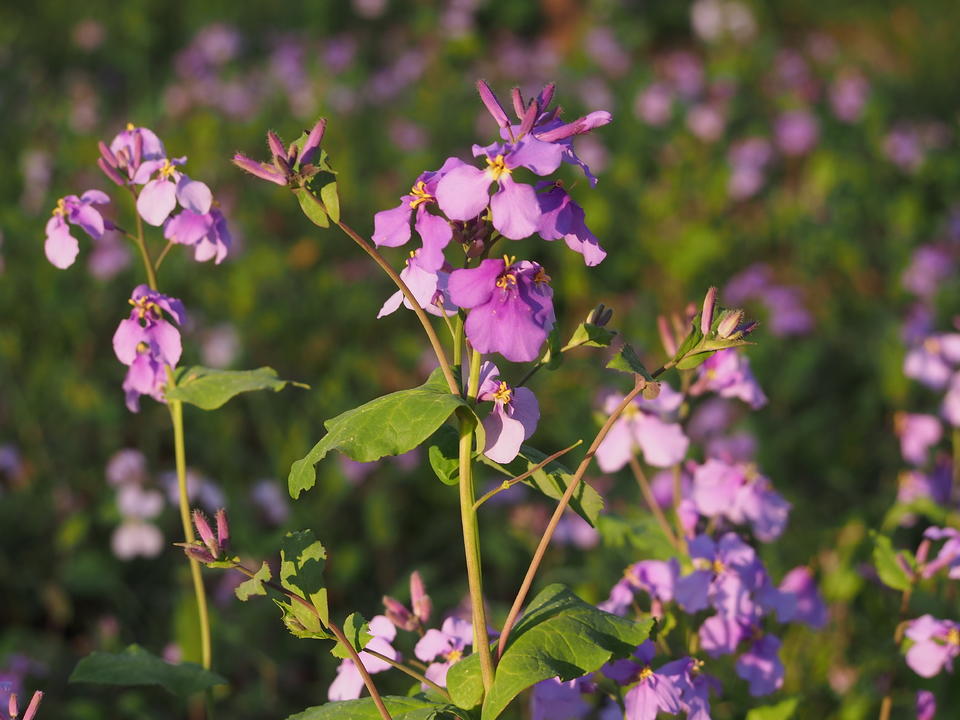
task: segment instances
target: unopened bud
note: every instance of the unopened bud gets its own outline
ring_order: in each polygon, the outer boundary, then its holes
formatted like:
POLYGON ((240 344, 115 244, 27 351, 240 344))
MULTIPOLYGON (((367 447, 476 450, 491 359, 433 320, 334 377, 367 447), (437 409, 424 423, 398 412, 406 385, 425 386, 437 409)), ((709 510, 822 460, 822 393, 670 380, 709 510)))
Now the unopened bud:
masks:
POLYGON ((537 104, 541 111, 545 111, 551 102, 553 97, 556 86, 555 83, 548 83, 540 92, 537 99, 537 104))
POLYGON ((419 571, 414 571, 411 575, 410 583, 411 599, 411 603, 414 615, 419 619, 421 623, 427 624, 432 613, 432 600, 427 594, 419 571))
POLYGON ((505 128, 509 127, 510 123, 506 113, 487 83, 482 80, 478 80, 476 85, 482 101, 486 108, 490 113, 501 128, 505 128))
POLYGON ((320 118, 312 129, 303 147, 299 158, 301 166, 312 162, 320 147, 325 131, 327 121, 326 118, 320 118))
POLYGON ((539 115, 539 108, 535 102, 531 102, 527 108, 522 118, 517 136, 522 136, 528 133, 533 127, 536 120, 539 115))
POLYGON ((109 165, 114 168, 118 167, 118 161, 115 155, 103 141, 98 141, 98 148, 104 161, 109 165))
POLYGON ((918 566, 922 566, 926 564, 931 546, 931 543, 929 539, 924 539, 919 546, 915 558, 918 566))
POLYGON ((675 356, 678 350, 677 344, 666 317, 662 315, 657 317, 657 324, 658 330, 662 344, 667 355, 671 358, 675 356))
POLYGON ((26 710, 22 720, 34 720, 38 710, 41 701, 43 697, 43 692, 38 690, 34 694, 26 710))
POLYGON ((117 185, 122 186, 126 184, 125 178, 119 173, 117 169, 109 164, 103 157, 97 159, 97 164, 106 176, 117 185))
POLYGON ((286 174, 274 168, 265 166, 254 160, 239 153, 236 153, 233 158, 233 163, 242 170, 262 179, 283 186, 288 185, 288 179, 286 174))
POLYGON ((282 141, 274 131, 268 129, 267 134, 267 144, 274 158, 286 158, 286 149, 282 141))
POLYGON ((16 720, 19 713, 19 711, 16 693, 12 693, 9 697, 8 704, 8 714, 11 720, 16 720))
POLYGON ((217 529, 217 538, 219 547, 222 552, 227 550, 229 539, 229 527, 225 509, 220 508, 216 513, 215 517, 217 529))
POLYGON ((514 111, 518 119, 522 119, 525 112, 525 107, 522 95, 520 90, 518 87, 514 87, 511 91, 511 97, 514 111))
POLYGON ((215 559, 219 557, 219 547, 215 536, 206 518, 200 510, 193 510, 193 521, 201 540, 215 559))
POLYGON ((391 597, 385 595, 382 599, 385 609, 385 615, 394 625, 400 629, 408 631, 415 631, 419 623, 417 619, 413 615, 402 603, 391 597))
POLYGON ((739 310, 725 311, 718 325, 717 332, 718 337, 722 339, 727 339, 732 336, 739 326, 744 316, 744 310, 739 310))
POLYGON ((134 167, 139 167, 142 161, 143 143, 143 136, 141 132, 136 132, 134 136, 133 149, 133 158, 132 158, 134 167))
POLYGON ((717 289, 715 286, 711 286, 705 296, 702 307, 701 316, 700 328, 703 335, 709 335, 712 326, 716 301, 717 289))
POLYGON ((606 326, 612 318, 613 312, 613 308, 608 308, 601 302, 598 306, 591 311, 586 320, 587 323, 602 327, 606 326))

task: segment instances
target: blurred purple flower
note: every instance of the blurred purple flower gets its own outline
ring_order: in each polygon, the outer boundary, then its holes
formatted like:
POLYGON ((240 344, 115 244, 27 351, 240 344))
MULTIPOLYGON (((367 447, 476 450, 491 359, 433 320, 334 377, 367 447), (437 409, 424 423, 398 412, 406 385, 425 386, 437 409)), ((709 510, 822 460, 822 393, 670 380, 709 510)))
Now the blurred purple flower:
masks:
POLYGON ((918 130, 912 126, 898 126, 888 132, 883 141, 883 151, 886 157, 903 171, 911 173, 916 172, 924 162, 926 153, 918 130))
POLYGON ((708 392, 714 392, 722 397, 740 399, 755 410, 766 405, 767 399, 752 373, 747 356, 734 349, 726 349, 718 352, 709 358, 699 367, 697 381, 690 387, 690 394, 696 396, 708 392))
POLYGON ((748 651, 739 657, 736 663, 736 671, 738 675, 749 683, 749 693, 755 697, 771 694, 782 687, 785 669, 779 658, 779 653, 781 642, 778 638, 768 634, 755 641, 748 651))
POLYGON ((810 112, 806 110, 795 110, 782 113, 775 121, 774 132, 777 146, 784 155, 795 157, 807 154, 813 149, 819 139, 819 126, 816 117, 810 112))
POLYGON ((905 288, 919 297, 929 300, 934 296, 942 283, 955 272, 955 264, 952 255, 946 247, 938 245, 928 244, 916 248, 913 253, 910 264, 903 273, 901 282, 905 288))
POLYGON ((899 412, 894 415, 894 429, 900 440, 901 454, 906 461, 918 467, 926 464, 930 447, 934 446, 940 441, 942 434, 942 428, 938 419, 933 415, 899 412))
POLYGON ((579 678, 564 682, 557 678, 551 678, 540 682, 534 685, 531 700, 531 720, 579 720, 589 713, 590 707, 584 700, 582 696, 584 680, 579 678))
POLYGON ((852 124, 860 120, 870 92, 870 83, 860 71, 850 68, 839 71, 830 87, 829 96, 831 107, 835 116, 843 122, 852 124))
POLYGON ((931 541, 945 541, 934 559, 924 564, 922 570, 922 577, 927 578, 932 577, 946 568, 948 577, 952 579, 960 579, 960 530, 948 527, 928 527, 924 533, 924 539, 931 541))
POLYGON ((115 487, 120 487, 127 484, 135 484, 140 485, 146 481, 147 473, 146 458, 140 450, 132 448, 127 448, 118 451, 111 456, 106 467, 106 477, 109 484, 115 487))
POLYGON ((953 661, 960 653, 960 625, 950 620, 941 620, 926 614, 908 622, 905 634, 914 643, 906 653, 906 661, 909 667, 920 676, 927 678, 934 677, 944 669, 952 673, 953 669, 953 661))
MULTIPOLYGON (((364 686, 363 679, 353 661, 349 658, 342 661, 337 669, 337 676, 328 689, 328 699, 333 701, 358 699, 364 686)), ((385 615, 377 615, 369 621, 369 630, 372 638, 365 647, 384 655, 393 660, 400 660, 400 655, 391 645, 396 635, 396 628, 385 615)), ((361 650, 359 657, 365 669, 371 674, 382 672, 392 668, 390 664, 361 650)))
POLYGON ((165 545, 163 534, 156 525, 136 518, 128 518, 114 530, 111 539, 111 548, 114 555, 121 560, 129 560, 139 556, 150 558, 155 557, 161 553, 165 545))
MULTIPOLYGON (((684 397, 664 382, 661 386, 661 392, 656 401, 647 401, 637 398, 623 411, 597 449, 596 456, 598 465, 604 473, 615 472, 625 466, 638 447, 648 464, 656 467, 669 467, 682 461, 690 444, 681 425, 673 421, 684 397)), ((622 395, 614 393, 605 397, 603 411, 609 415, 623 399, 622 395)))
POLYGON ((669 87, 664 83, 655 81, 642 90, 636 97, 633 108, 635 115, 649 125, 656 127, 660 127, 668 123, 671 118, 673 110, 673 95, 669 87))
POLYGON ((282 491, 278 483, 271 479, 262 479, 255 483, 250 492, 250 499, 260 511, 262 515, 270 525, 279 526, 286 522, 290 514, 290 508, 286 493, 282 491))
POLYGON ((934 720, 936 713, 936 700, 934 694, 927 690, 918 690, 916 696, 916 708, 917 720, 934 720))
POLYGON ((596 547, 600 541, 599 532, 580 516, 572 513, 568 513, 561 517, 554 534, 554 542, 560 545, 572 545, 583 550, 587 550, 596 547))
POLYGON ((728 184, 728 195, 737 200, 742 200, 753 196, 761 189, 765 181, 765 170, 773 158, 773 151, 770 143, 765 137, 754 136, 739 141, 733 144, 728 153, 727 158, 731 168, 731 174, 728 184))
POLYGON ((450 667, 461 659, 465 648, 472 643, 472 625, 455 617, 447 617, 440 630, 429 629, 417 643, 414 651, 417 658, 423 662, 430 663, 425 672, 425 677, 441 686, 445 687, 447 673, 450 667))
POLYGON ((922 343, 909 350, 904 361, 904 374, 935 390, 940 390, 946 387, 953 374, 955 366, 960 365, 960 334, 956 333, 932 334, 924 339, 922 343))

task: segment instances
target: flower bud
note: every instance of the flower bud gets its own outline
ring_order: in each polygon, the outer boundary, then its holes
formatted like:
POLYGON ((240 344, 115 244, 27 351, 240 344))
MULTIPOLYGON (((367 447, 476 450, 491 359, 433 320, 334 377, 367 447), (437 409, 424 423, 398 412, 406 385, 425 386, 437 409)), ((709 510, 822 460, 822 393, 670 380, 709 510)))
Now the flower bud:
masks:
POLYGON ((518 133, 518 136, 522 136, 529 132, 533 127, 536 120, 539 115, 539 109, 536 103, 532 102, 527 108, 522 118, 518 133))
POLYGON ((504 110, 486 82, 482 80, 478 80, 476 85, 482 101, 486 108, 490 113, 501 128, 507 128, 510 124, 509 120, 504 110))
POLYGON ((26 710, 22 720, 34 720, 38 710, 41 701, 43 697, 43 692, 38 690, 34 694, 26 710))
POLYGON ((518 119, 522 119, 525 113, 525 109, 523 98, 519 87, 514 87, 511 91, 511 97, 513 104, 514 111, 518 119))
POLYGON ((722 339, 729 339, 737 329, 744 316, 743 310, 724 311, 717 329, 717 335, 722 339))
POLYGON ((299 159, 301 166, 312 162, 318 151, 324 135, 327 121, 326 118, 320 118, 312 129, 302 148, 299 159))
POLYGON ((118 172, 116 168, 110 165, 103 157, 97 159, 97 165, 108 178, 116 184, 123 187, 126 183, 125 178, 118 172))
POLYGON ((143 133, 138 131, 134 133, 133 152, 133 167, 137 169, 140 165, 142 160, 143 146, 143 133))
POLYGON ((704 299, 701 314, 700 329, 704 336, 710 333, 713 321, 716 302, 717 290, 716 286, 711 286, 707 292, 704 299))
POLYGON ((103 141, 98 141, 98 148, 104 161, 113 168, 117 168, 119 164, 117 158, 110 149, 103 141))
POLYGON ((256 161, 237 152, 232 159, 233 163, 242 170, 262 179, 283 186, 288 186, 288 181, 287 176, 275 168, 267 167, 256 161))
POLYGON ((414 615, 424 624, 428 622, 432 613, 432 602, 430 597, 426 593, 422 578, 418 571, 414 571, 411 575, 410 583, 411 601, 414 615))
POLYGON ((537 104, 541 111, 545 111, 550 104, 552 100, 556 86, 555 83, 547 83, 541 91, 537 99, 537 104))
POLYGON ((282 158, 286 159, 286 149, 282 141, 274 131, 268 129, 267 134, 267 144, 275 160, 278 158, 282 158))
POLYGON ((215 517, 217 529, 217 538, 220 550, 223 552, 227 549, 229 541, 229 527, 225 509, 221 508, 216 513, 215 517))
POLYGON ((202 512, 198 510, 193 510, 193 521, 201 540, 215 559, 219 557, 219 545, 209 524, 202 512))
POLYGON ((657 317, 657 324, 658 330, 662 344, 667 355, 672 358, 676 355, 678 348, 677 344, 666 317, 662 315, 657 317))
POLYGON ((604 304, 601 303, 589 313, 586 319, 586 323, 595 325, 599 327, 603 327, 607 325, 612 317, 613 313, 613 308, 606 308, 604 304))
POLYGON ((11 720, 16 720, 19 713, 19 711, 16 693, 12 693, 9 697, 8 704, 8 714, 11 720))
POLYGON ((385 609, 385 615, 394 625, 400 629, 408 631, 412 631, 416 630, 419 623, 417 619, 402 603, 391 597, 385 595, 382 599, 385 609))

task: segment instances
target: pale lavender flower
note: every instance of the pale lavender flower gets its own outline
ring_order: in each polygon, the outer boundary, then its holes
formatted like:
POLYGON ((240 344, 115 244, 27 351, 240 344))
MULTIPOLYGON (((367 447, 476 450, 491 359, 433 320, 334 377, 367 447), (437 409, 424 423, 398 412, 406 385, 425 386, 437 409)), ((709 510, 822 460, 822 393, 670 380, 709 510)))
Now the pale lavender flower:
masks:
POLYGON ((955 368, 960 362, 960 334, 956 333, 932 334, 920 344, 910 349, 905 357, 903 370, 905 375, 935 390, 943 389, 951 378, 955 368))
POLYGON ((918 129, 912 126, 900 126, 892 129, 885 137, 883 141, 883 151, 887 158, 902 170, 911 173, 916 172, 924 162, 926 154, 918 129))
POLYGON ((925 473, 918 470, 910 470, 900 473, 898 480, 898 490, 897 499, 898 503, 908 504, 918 499, 927 498, 940 505, 947 503, 950 499, 952 483, 952 469, 950 461, 937 463, 932 471, 925 473))
POLYGON ((910 264, 902 274, 901 281, 905 288, 916 295, 929 300, 934 296, 942 283, 955 272, 955 262, 947 247, 929 244, 921 246, 915 249, 912 255, 910 264))
POLYGON ((129 560, 139 556, 150 558, 155 557, 161 553, 165 544, 163 535, 157 526, 149 522, 135 518, 131 518, 126 520, 114 530, 111 539, 111 548, 114 555, 120 560, 129 560))
POLYGON ((601 26, 591 28, 585 39, 584 45, 587 55, 609 74, 619 76, 625 73, 631 65, 631 58, 618 41, 612 28, 601 26))
POLYGON ((166 151, 162 142, 152 130, 144 127, 136 127, 129 123, 126 128, 115 136, 108 147, 101 142, 99 146, 101 156, 97 163, 107 176, 119 184, 145 184, 146 178, 137 179, 142 163, 160 161, 166 157, 166 151))
POLYGON ((941 407, 941 414, 949 423, 955 427, 960 427, 960 373, 955 373, 951 379, 941 407))
POLYGON ((122 242, 118 233, 106 232, 100 239, 94 241, 92 251, 88 257, 87 268, 91 275, 101 281, 106 281, 111 279, 131 265, 132 255, 128 246, 122 242))
POLYGON ((870 92, 870 83, 860 71, 853 69, 844 69, 839 72, 830 87, 829 96, 831 107, 835 116, 843 122, 852 124, 860 120, 870 92))
POLYGON ((932 415, 897 412, 894 417, 894 429, 900 440, 901 454, 906 461, 918 467, 926 464, 930 448, 936 445, 942 437, 942 427, 938 419, 932 415))
POLYGON ((726 125, 726 116, 721 106, 715 103, 701 103, 689 108, 686 117, 686 124, 688 128, 696 137, 705 142, 714 142, 722 138, 726 125))
POLYGON ((572 545, 583 550, 591 549, 597 546, 600 541, 599 532, 580 516, 569 512, 562 517, 556 527, 553 540, 560 545, 572 545))
POLYGON ((766 575, 754 549, 745 543, 735 533, 726 533, 716 542, 707 535, 699 535, 688 543, 689 552, 695 569, 689 574, 678 579, 675 585, 674 596, 679 605, 687 612, 693 613, 713 606, 724 619, 731 619, 741 623, 748 623, 758 616, 760 610, 750 594, 761 588, 766 580, 766 575))
MULTIPOLYGON (((728 162, 731 167, 731 173, 727 186, 729 195, 734 199, 743 200, 753 196, 762 188, 766 178, 765 170, 773 158, 773 151, 770 142, 765 138, 756 136, 744 139, 733 144, 730 149, 727 156, 728 162)), ((738 302, 731 299, 725 294, 731 302, 738 302)))
MULTIPOLYGON (((358 699, 364 686, 363 678, 353 661, 349 658, 343 660, 337 668, 337 676, 328 689, 328 699, 333 701, 358 699)), ((391 645, 396 635, 396 627, 386 616, 378 615, 369 620, 369 629, 372 636, 366 647, 390 658, 396 661, 400 660, 400 654, 391 645)), ((361 650, 359 657, 364 668, 371 674, 383 672, 392 668, 390 664, 361 650)))
POLYGON ((254 505, 258 507, 263 517, 270 525, 279 526, 286 522, 290 514, 290 508, 286 493, 282 490, 277 482, 271 479, 264 479, 259 481, 251 488, 250 497, 254 505))
POLYGON ((233 242, 223 214, 217 207, 211 207, 207 213, 199 213, 185 208, 178 214, 167 219, 164 223, 164 237, 171 242, 194 247, 194 259, 201 262, 213 259, 217 265, 226 257, 233 242))
POLYGON ((735 524, 749 524, 757 538, 765 542, 773 541, 784 531, 791 506, 772 488, 768 479, 758 473, 752 465, 739 464, 732 465, 713 458, 695 469, 690 497, 699 513, 707 517, 723 517, 735 524))
POLYGON ((819 138, 819 126, 816 117, 810 112, 806 110, 796 110, 783 113, 776 119, 774 129, 777 146, 784 155, 791 156, 800 156, 809 153, 815 146, 819 138))
POLYGON ((429 664, 425 672, 425 677, 445 688, 447 673, 450 667, 462 659, 465 648, 473 642, 471 624, 455 617, 447 617, 440 630, 429 629, 415 646, 415 654, 418 659, 429 664))
POLYGON ((948 577, 952 579, 960 579, 960 531, 949 527, 942 528, 936 527, 928 527, 923 534, 928 541, 945 541, 933 560, 923 565, 921 573, 924 578, 930 578, 946 568, 948 577))
POLYGON ((111 456, 106 467, 106 477, 109 484, 116 487, 120 487, 129 484, 142 484, 147 478, 146 458, 140 450, 132 448, 127 448, 118 451, 111 456))
MULTIPOLYGON (((629 405, 615 422, 597 450, 596 457, 598 465, 603 472, 615 472, 624 466, 639 448, 646 462, 655 467, 669 467, 678 463, 685 457, 689 443, 681 425, 673 421, 683 399, 682 395, 663 382, 658 400, 652 402, 637 398, 629 405)), ((604 412, 610 414, 623 399, 623 395, 609 394, 604 401, 604 412)))
POLYGON ((767 399, 751 371, 748 358, 733 348, 717 352, 703 363, 698 370, 698 378, 689 390, 694 396, 713 391, 722 397, 740 399, 753 409, 759 409, 767 403, 767 399))
POLYGON ((157 227, 162 226, 178 204, 185 209, 203 216, 211 211, 212 193, 207 185, 190 177, 178 170, 187 160, 183 158, 148 160, 141 163, 133 179, 134 183, 144 185, 137 198, 137 211, 146 223, 157 227))
POLYGON ((79 252, 79 242, 70 232, 69 225, 76 225, 94 240, 99 240, 103 235, 105 230, 113 227, 112 223, 106 221, 94 205, 110 203, 109 197, 100 190, 87 190, 82 196, 70 195, 59 199, 50 219, 45 226, 46 238, 44 248, 46 257, 53 265, 61 269, 69 268, 74 262, 79 252))
POLYGON ((656 127, 661 127, 671 120, 674 99, 670 87, 663 82, 654 82, 642 90, 636 97, 633 108, 635 115, 649 125, 656 127))
POLYGON ((954 660, 960 653, 960 625, 950 620, 941 620, 927 614, 908 622, 905 634, 914 643, 906 653, 906 661, 909 667, 920 676, 927 678, 934 677, 945 669, 952 674, 954 660))
MULTIPOLYGON (((419 304, 425 311, 438 316, 456 314, 457 306, 451 298, 449 288, 450 274, 448 265, 443 269, 429 270, 422 265, 420 259, 425 249, 420 248, 408 257, 405 268, 400 272, 400 276, 419 304)), ((398 290, 384 302, 376 317, 381 318, 396 311, 402 305, 412 310, 409 300, 398 290)))

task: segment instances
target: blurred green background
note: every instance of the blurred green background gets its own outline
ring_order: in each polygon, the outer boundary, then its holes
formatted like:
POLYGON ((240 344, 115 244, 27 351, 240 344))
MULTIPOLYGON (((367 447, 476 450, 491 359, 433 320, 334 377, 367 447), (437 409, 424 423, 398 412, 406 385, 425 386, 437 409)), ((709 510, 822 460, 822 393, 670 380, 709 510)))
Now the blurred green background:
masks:
MULTIPOLYGON (((173 252, 162 268, 162 288, 188 305, 184 363, 270 367, 313 388, 247 396, 214 413, 186 410, 188 461, 230 511, 236 547, 253 560, 272 556, 285 530, 311 526, 330 549, 331 607, 374 615, 384 592, 403 597, 409 572, 421 570, 440 610, 455 607, 465 591, 455 491, 436 481, 423 457, 360 471, 331 457, 318 467, 319 484, 297 502, 284 501, 286 471, 322 434, 322 421, 379 394, 421 383, 430 363, 412 313, 374 319, 391 286, 343 235, 311 226, 287 192, 242 174, 228 162, 234 151, 262 158, 267 127, 291 141, 320 115, 330 118, 325 143, 338 172, 345 220, 366 234, 376 211, 394 206, 419 173, 495 135, 472 86, 482 76, 504 97, 514 84, 530 93, 552 80, 567 118, 603 107, 615 118, 578 145, 601 179, 595 190, 571 170, 565 178, 610 257, 595 269, 559 245, 527 240, 520 251, 549 268, 561 325, 571 331, 598 301, 616 309, 614 324, 641 347, 653 367, 663 359, 654 321, 760 262, 779 286, 789 288, 807 323, 784 332, 762 302, 747 306, 763 323, 748 355, 771 404, 745 423, 757 436, 758 464, 795 507, 788 532, 763 552, 776 578, 797 564, 814 563, 835 611, 825 631, 790 630, 785 648, 786 692, 803 696, 801 717, 858 718, 875 715, 881 674, 896 666, 905 687, 912 681, 890 642, 897 599, 863 576, 866 528, 877 526, 894 500, 900 462, 891 418, 895 409, 932 407, 933 397, 902 377, 901 323, 912 302, 900 279, 916 246, 956 235, 960 161, 957 142, 960 5, 950 0, 746 3, 720 31, 686 2, 449 0, 258 3, 41 1, 0 7, 0 141, 7 171, 0 175, 0 548, 0 669, 26 666, 27 687, 47 690, 42 718, 161 718, 184 713, 179 702, 156 691, 104 691, 65 683, 76 660, 95 649, 117 650, 132 642, 193 659, 193 612, 186 563, 168 544, 181 538, 176 507, 169 503, 153 521, 163 534, 164 551, 153 557, 117 558, 110 540, 124 520, 104 470, 114 452, 136 446, 147 456, 148 487, 160 488, 173 465, 168 413, 148 398, 137 416, 125 410, 110 339, 142 270, 118 241, 95 247, 84 235, 77 265, 62 273, 43 258, 43 226, 58 197, 94 187, 114 191, 95 166, 98 138, 107 141, 128 122, 152 128, 221 201, 235 239, 234 252, 221 266, 196 264, 186 252, 173 252), (736 143, 752 136, 770 141, 758 188, 743 198, 730 191, 736 143), (856 117, 838 117, 835 85, 853 74, 868 87, 856 117), (807 146, 781 126, 790 112, 806 113, 807 146), (663 118, 646 92, 655 83, 671 89, 663 118)), ((231 682, 220 713, 237 718, 281 717, 324 700, 335 662, 321 645, 289 637, 270 602, 238 604, 219 576, 209 576, 215 607, 215 665, 231 682)), ((536 444, 549 451, 592 433, 596 391, 623 383, 586 352, 535 382, 543 413, 536 444)), ((482 528, 493 617, 501 618, 532 552, 547 506, 534 499, 485 511, 482 528)), ((560 546, 551 553, 539 582, 566 581, 588 600, 601 601, 638 549, 605 541, 602 552, 560 546)), ((639 501, 628 479, 596 478, 611 507, 629 516, 639 501)), ((741 684, 732 681, 715 717, 739 718, 751 702, 741 684)), ((130 224, 133 209, 115 192, 114 220, 130 224)), ((958 294, 947 290, 936 307, 945 313, 958 294)), ((949 709, 946 679, 932 685, 949 709)), ((403 693, 406 680, 389 677, 385 687, 403 693)), ((398 268, 407 250, 389 251, 398 268)))

